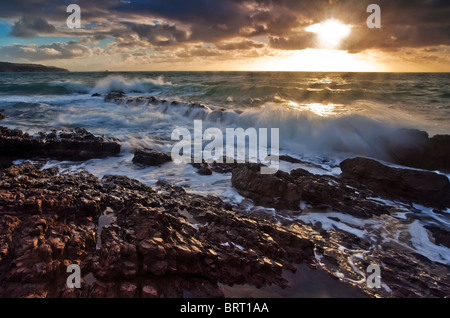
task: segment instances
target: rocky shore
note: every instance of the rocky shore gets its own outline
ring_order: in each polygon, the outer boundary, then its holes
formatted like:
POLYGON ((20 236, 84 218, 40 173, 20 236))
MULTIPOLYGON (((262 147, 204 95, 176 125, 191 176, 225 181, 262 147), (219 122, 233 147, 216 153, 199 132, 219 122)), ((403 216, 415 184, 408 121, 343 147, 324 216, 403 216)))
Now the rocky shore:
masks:
MULTIPOLYGON (((369 296, 384 297, 442 297, 450 295, 450 266, 427 258, 402 245, 381 238, 374 243, 373 237, 360 235, 334 227, 327 228, 298 217, 310 210, 326 213, 334 210, 352 218, 390 223, 392 216, 404 207, 414 210, 414 204, 420 203, 443 215, 450 204, 450 185, 447 177, 433 172, 388 167, 375 160, 361 157, 345 160, 340 165, 342 173, 338 176, 316 175, 302 169, 262 176, 258 164, 197 164, 199 174, 231 173, 231 183, 243 197, 253 200, 256 205, 250 210, 238 204, 232 205, 215 196, 202 196, 187 192, 184 188, 162 181, 151 187, 124 176, 107 175, 100 179, 85 171, 61 172, 57 168, 41 169, 42 165, 33 163, 11 164, 16 159, 52 159, 73 161, 117 155, 120 151, 120 143, 110 138, 95 136, 82 129, 71 131, 57 131, 31 136, 21 131, 0 127, 0 146, 3 165, 0 174, 0 297, 224 297, 221 285, 290 286, 283 273, 294 272, 300 263, 325 271, 337 279, 345 277, 342 283, 355 285, 369 296), (365 283, 365 270, 370 263, 382 265, 383 288, 369 288, 365 283), (81 265, 82 283, 80 290, 66 287, 66 267, 71 264, 81 265), (396 206, 384 204, 378 200, 396 201, 396 206), (267 207, 277 213, 266 214, 267 207)), ((149 149, 136 152, 133 163, 146 165, 163 165, 171 159, 165 154, 149 149)), ((449 231, 430 225, 427 229, 435 244, 450 246, 449 231)), ((361 232, 364 228, 330 215, 325 219, 361 232)), ((296 158, 282 157, 291 162, 296 158)))
POLYGON ((14 165, 2 172, 0 187, 0 221, 1 227, 0 250, 1 280, 0 295, 18 297, 38 296, 57 297, 123 297, 182 297, 187 291, 195 296, 220 297, 221 293, 217 284, 251 284, 257 286, 272 284, 283 285, 282 269, 295 270, 294 264, 304 261, 311 263, 314 245, 299 233, 287 230, 268 221, 244 217, 233 211, 232 207, 215 197, 203 197, 186 193, 183 189, 161 181, 155 189, 121 176, 105 176, 101 181, 86 172, 60 175, 56 169, 41 170, 30 164, 14 165), (85 276, 83 287, 79 290, 65 288, 66 268, 68 264, 79 264, 85 276), (102 228, 100 249, 96 249, 96 243, 99 238, 97 222, 107 209, 113 211, 117 221, 102 228), (86 283, 88 273, 95 279, 91 286, 86 283))

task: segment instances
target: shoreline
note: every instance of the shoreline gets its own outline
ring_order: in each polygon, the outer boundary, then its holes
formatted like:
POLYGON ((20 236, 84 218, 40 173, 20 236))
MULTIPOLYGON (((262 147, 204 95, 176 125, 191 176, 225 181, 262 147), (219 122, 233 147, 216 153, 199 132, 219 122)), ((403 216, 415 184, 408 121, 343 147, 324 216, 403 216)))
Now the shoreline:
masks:
MULTIPOLYGON (((390 246, 390 250, 371 250, 372 238, 361 234, 360 224, 350 231, 342 229, 360 219, 371 224, 378 219, 387 221, 403 209, 409 209, 417 194, 436 191, 435 185, 441 184, 443 194, 424 204, 435 205, 435 212, 444 214, 449 205, 440 199, 447 197, 448 179, 432 172, 387 167, 373 160, 361 158, 356 161, 346 160, 348 168, 341 168, 345 177, 320 176, 298 169, 261 178, 251 164, 212 165, 214 173, 232 174, 232 182, 241 194, 277 211, 272 217, 257 206, 247 213, 247 207, 226 203, 218 197, 195 195, 180 187, 161 181, 153 188, 126 177, 106 176, 101 180, 86 172, 60 172, 54 168, 43 170, 28 163, 2 168, 0 182, 1 260, 0 295, 49 297, 183 297, 185 289, 197 297, 222 297, 233 292, 233 288, 219 286, 236 285, 237 295, 249 284, 255 293, 271 292, 288 283, 282 273, 295 270, 299 264, 308 264, 338 279, 338 286, 356 286, 357 290, 373 297, 402 297, 409 296, 442 297, 450 293, 445 276, 450 270, 450 265, 421 258, 398 244, 378 242, 390 246), (388 264, 383 269, 383 288, 379 290, 368 289, 360 274, 368 262, 388 264), (80 264, 84 275, 81 291, 64 287, 64 266, 74 262, 80 264), (102 226, 101 241, 96 236, 100 218, 108 208, 113 215, 113 221, 102 226), (400 209, 374 201, 372 197, 399 202, 400 209), (280 195, 273 191, 280 186, 287 195, 281 203, 272 200, 280 195), (157 232, 142 232, 138 225, 150 222, 157 232), (443 272, 442 277, 429 275, 419 279, 418 272, 443 272), (421 180, 430 179, 428 189, 414 181, 416 173, 421 180), (422 282, 416 286, 408 286, 403 283, 412 277, 422 282), (311 222, 312 212, 322 216, 321 222, 311 222), (340 211, 343 216, 328 216, 330 211, 340 211), (405 184, 394 185, 398 178, 405 178, 405 184), (391 181, 386 189, 382 174, 391 181), (71 234, 64 236, 60 231, 65 228, 71 234), (406 193, 401 191, 405 186, 412 187, 406 193), (438 289, 422 285, 438 284, 438 289), (330 221, 333 227, 322 228, 330 221), (300 210, 291 209, 300 204, 300 210)), ((73 148, 73 139, 78 140, 77 149, 97 149, 99 158, 105 156, 96 144, 106 142, 81 129, 74 132, 57 132, 62 151, 73 148)), ((447 231, 431 227, 427 229, 434 240, 449 247, 447 231)), ((17 148, 21 141, 2 134, 3 146, 9 141, 17 148)), ((33 146, 30 137, 25 137, 21 142, 33 146)), ((26 134, 16 132, 11 134, 20 138, 26 134)), ((295 162, 295 158, 284 156, 284 160, 295 162)), ((42 136, 51 141, 54 136, 42 136)), ((77 155, 68 151, 67 156, 77 155)), ((96 157, 95 150, 90 157, 96 157)), ((288 275, 295 280, 295 274, 288 275)))

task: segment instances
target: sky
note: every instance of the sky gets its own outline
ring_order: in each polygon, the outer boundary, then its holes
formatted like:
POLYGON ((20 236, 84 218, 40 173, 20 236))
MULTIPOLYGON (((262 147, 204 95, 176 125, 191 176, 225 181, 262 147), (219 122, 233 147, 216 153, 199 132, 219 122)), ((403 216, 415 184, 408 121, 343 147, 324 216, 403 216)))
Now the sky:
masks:
POLYGON ((450 72, 450 1, 445 0, 198 0, 15 0, 0 2, 0 60, 19 63, 34 63, 62 67, 74 71, 319 71, 408 72, 450 72), (68 4, 78 4, 81 10, 81 27, 74 29, 68 27, 67 20, 71 13, 67 13, 68 4), (377 4, 380 9, 381 28, 369 28, 367 20, 373 21, 372 11, 366 12, 369 4, 377 4))

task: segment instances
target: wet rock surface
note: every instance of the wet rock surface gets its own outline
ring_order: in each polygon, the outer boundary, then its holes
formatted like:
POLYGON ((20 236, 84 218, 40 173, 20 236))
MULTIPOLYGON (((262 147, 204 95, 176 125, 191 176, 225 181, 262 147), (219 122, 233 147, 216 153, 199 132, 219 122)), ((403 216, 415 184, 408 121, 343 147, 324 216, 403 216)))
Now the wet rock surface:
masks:
POLYGON ((344 160, 340 165, 342 172, 342 177, 350 180, 354 185, 362 184, 368 188, 385 197, 394 198, 400 200, 405 200, 443 208, 450 206, 450 182, 446 176, 431 172, 407 169, 395 168, 386 166, 372 159, 358 157, 356 158, 344 160))
MULTIPOLYGON (((193 163, 199 174, 231 173, 231 182, 240 194, 257 205, 250 209, 245 205, 227 203, 217 197, 195 195, 178 186, 162 181, 151 187, 123 176, 106 175, 100 180, 84 170, 62 173, 56 168, 42 170, 43 165, 24 164, 12 165, 14 159, 45 158, 74 161, 115 155, 121 150, 117 140, 95 136, 83 129, 68 131, 54 131, 34 136, 0 126, 0 297, 119 297, 124 298, 193 297, 224 297, 222 285, 278 286, 287 288, 290 282, 285 279, 286 271, 294 272, 300 262, 325 271, 344 284, 355 285, 369 296, 386 297, 442 297, 450 295, 450 266, 438 256, 428 258, 417 252, 409 239, 411 234, 391 216, 408 206, 414 212, 414 202, 434 208, 433 213, 445 216, 444 210, 449 207, 449 183, 447 177, 431 172, 392 168, 370 159, 354 158, 341 162, 341 176, 317 175, 301 169, 261 176, 259 164, 229 162, 193 163), (71 289, 66 286, 66 267, 71 264, 80 264, 82 276, 81 289, 71 289), (378 289, 368 288, 366 269, 371 263, 382 266, 382 287, 378 289), (308 221, 308 210, 324 216, 316 221, 308 221), (114 216, 100 226, 100 219, 109 215, 114 216), (382 200, 390 200, 396 204, 385 204, 382 200), (383 227, 371 227, 378 221, 383 227), (338 216, 329 211, 343 213, 338 216)), ((418 131, 408 131, 419 143, 403 152, 394 144, 396 161, 421 147, 438 147, 432 151, 446 153, 446 138, 439 136, 431 138, 418 131)), ((171 161, 170 155, 154 150, 138 150, 133 159, 134 163, 155 166, 171 161)), ((448 230, 429 223, 423 228, 430 241, 441 247, 450 247, 448 230)), ((104 100, 127 103, 144 102, 161 105, 180 106, 177 102, 169 102, 148 96, 141 101, 125 97, 123 92, 111 92, 104 100)), ((409 163, 423 168, 440 167, 445 170, 446 165, 437 154, 431 163, 409 163)), ((279 159, 295 164, 305 164, 300 159, 281 155, 279 159)), ((407 221, 410 226, 417 221, 412 214, 407 221)), ((191 104, 201 110, 207 106, 191 104)))
POLYGON ((370 199, 379 198, 410 203, 415 202, 442 209, 450 207, 450 184, 446 176, 431 172, 406 169, 391 168, 371 159, 358 157, 345 160, 340 165, 342 173, 339 177, 324 175, 315 175, 303 169, 294 169, 290 173, 279 171, 272 175, 260 174, 260 164, 244 164, 240 165, 232 171, 232 184, 240 194, 251 199, 257 204, 268 207, 283 209, 300 210, 301 202, 309 204, 318 210, 331 211, 338 211, 360 217, 369 217, 375 215, 390 214, 389 206, 382 206, 370 199))
POLYGON ((121 148, 120 143, 112 138, 95 136, 84 129, 77 128, 73 130, 65 131, 52 131, 48 133, 40 133, 36 136, 32 136, 19 130, 0 127, 0 158, 6 165, 16 159, 48 158, 59 160, 81 161, 96 158, 101 158, 116 155, 120 152, 121 148))
POLYGON ((392 138, 385 138, 381 143, 386 151, 388 160, 395 163, 416 168, 431 170, 438 170, 446 172, 450 172, 450 162, 448 159, 450 156, 450 135, 436 135, 430 138, 427 132, 414 129, 399 129, 392 138))
MULTIPOLYGON (((31 164, 27 163, 6 168, 0 175, 0 297, 222 297, 221 285, 235 285, 246 284, 258 287, 274 285, 285 287, 289 285, 282 274, 286 271, 295 271, 297 263, 323 268, 335 277, 339 272, 347 277, 347 281, 358 286, 369 295, 388 297, 442 297, 450 294, 450 267, 438 262, 433 262, 409 250, 386 241, 378 241, 376 245, 386 245, 384 251, 374 250, 369 253, 374 243, 370 238, 361 237, 336 229, 325 230, 318 224, 308 224, 304 221, 286 218, 288 209, 270 217, 258 212, 239 213, 239 206, 233 206, 216 197, 190 194, 185 189, 161 180, 153 188, 126 177, 107 175, 101 180, 84 171, 61 173, 55 168, 42 170, 31 164), (364 272, 368 264, 383 264, 383 284, 388 287, 372 290, 366 286, 364 272), (80 264, 82 276, 81 289, 69 289, 66 285, 66 269, 69 264, 80 264), (99 218, 106 211, 114 213, 114 220, 99 231, 99 218)), ((310 202, 331 202, 336 193, 323 194, 317 190, 331 182, 324 192, 331 191, 331 187, 337 187, 337 191, 344 191, 344 185, 336 186, 337 178, 323 179, 298 168, 291 172, 272 175, 265 181, 281 194, 292 185, 293 189, 286 199, 311 196, 310 202), (302 184, 301 192, 294 190, 302 184)), ((258 165, 243 164, 233 169, 233 176, 242 169, 250 178, 259 171, 258 165)), ((359 216, 374 215, 367 206, 358 207, 358 201, 354 198, 355 214, 359 216)), ((429 229, 437 241, 444 243, 446 233, 435 229, 429 229)), ((388 220, 388 208, 377 204, 379 210, 375 217, 388 220)), ((274 203, 281 204, 282 200, 274 199, 274 203)), ((272 191, 272 198, 278 194, 272 191)))
POLYGON ((125 93, 121 91, 112 91, 107 94, 104 99, 107 102, 111 102, 123 104, 136 104, 159 105, 163 105, 167 107, 172 106, 176 107, 181 106, 179 107, 185 106, 196 109, 202 109, 204 110, 209 109, 206 105, 198 103, 192 102, 187 103, 183 103, 176 101, 169 101, 152 96, 127 97, 125 93))
POLYGON ((171 157, 170 155, 156 150, 148 149, 142 149, 144 150, 139 150, 135 152, 133 159, 133 162, 136 163, 145 165, 150 166, 158 166, 164 164, 164 163, 172 161, 171 157))
POLYGON ((301 202, 304 202, 311 205, 318 210, 328 211, 335 210, 361 217, 369 217, 373 215, 389 214, 389 208, 365 199, 374 196, 374 192, 363 189, 356 189, 343 182, 338 178, 332 176, 314 175, 303 169, 298 169, 294 170, 289 173, 280 171, 272 175, 268 175, 260 174, 260 165, 256 164, 244 164, 233 170, 231 179, 233 186, 237 189, 240 194, 253 200, 256 204, 269 207, 299 211, 301 202))
POLYGON ((1 228, 0 245, 0 296, 26 297, 85 297, 182 297, 186 291, 196 296, 220 297, 222 294, 217 284, 241 284, 246 283, 258 286, 270 284, 285 285, 282 270, 295 270, 294 262, 312 262, 313 244, 302 236, 267 221, 244 217, 234 212, 230 205, 215 197, 205 197, 189 194, 183 189, 161 181, 156 190, 133 180, 119 176, 106 176, 100 181, 89 173, 61 174, 55 169, 41 171, 31 164, 21 164, 2 171, 0 187, 0 224, 1 228), (65 287, 66 267, 70 264, 79 264, 84 275, 83 289, 71 290, 65 287), (116 217, 115 223, 102 227, 100 250, 96 249, 98 216, 108 207, 113 210, 116 217), (95 279, 91 285, 86 284, 86 277, 90 273, 95 279))

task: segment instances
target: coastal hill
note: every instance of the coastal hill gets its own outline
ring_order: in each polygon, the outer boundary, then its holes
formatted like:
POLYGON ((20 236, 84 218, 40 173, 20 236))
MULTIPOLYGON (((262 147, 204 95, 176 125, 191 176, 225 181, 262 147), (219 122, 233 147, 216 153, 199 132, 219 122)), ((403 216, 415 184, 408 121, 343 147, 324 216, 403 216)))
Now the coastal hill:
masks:
POLYGON ((36 64, 23 64, 4 62, 0 62, 0 72, 69 72, 69 70, 61 68, 51 66, 47 66, 36 64))

